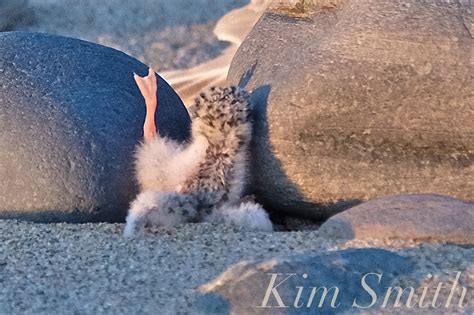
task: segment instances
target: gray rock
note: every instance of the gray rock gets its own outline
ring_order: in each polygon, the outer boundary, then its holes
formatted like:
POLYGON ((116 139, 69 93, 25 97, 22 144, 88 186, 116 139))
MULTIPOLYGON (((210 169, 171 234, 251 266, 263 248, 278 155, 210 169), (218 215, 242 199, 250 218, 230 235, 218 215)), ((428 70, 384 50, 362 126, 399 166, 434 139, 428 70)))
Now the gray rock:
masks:
POLYGON ((392 238, 431 241, 441 241, 465 244, 474 244, 474 203, 464 201, 454 198, 429 194, 410 194, 387 197, 367 202, 338 214, 332 217, 320 227, 321 235, 345 240, 354 238, 359 239, 373 238, 384 239, 392 238))
POLYGON ((0 31, 1 31, 16 24, 16 22, 25 12, 26 7, 27 9, 28 0, 0 0, 0 31))
POLYGON ((473 98, 474 33, 473 29, 474 5, 472 1, 447 1, 339 0, 289 1, 275 2, 256 25, 239 49, 232 63, 228 78, 231 83, 239 83, 257 91, 254 96, 257 122, 253 147, 253 191, 265 206, 276 211, 301 215, 316 219, 323 219, 350 206, 351 201, 361 201, 404 192, 431 192, 473 200, 474 121, 473 98), (320 207, 326 203, 334 206, 320 207))
MULTIPOLYGON (((140 141, 145 111, 144 101, 133 79, 133 71, 143 75, 147 73, 147 66, 121 52, 95 44, 68 38, 35 33, 9 32, 0 35, 0 218, 18 218, 43 222, 60 221, 79 222, 104 220, 115 221, 123 220, 129 202, 135 193, 132 158, 135 145, 140 141)), ((164 80, 159 78, 159 105, 156 119, 160 134, 181 141, 189 136, 190 121, 187 112, 179 98, 164 80)))
MULTIPOLYGON (((362 279, 366 276, 365 280, 378 296, 381 297, 386 287, 390 286, 395 277, 408 276, 412 270, 412 265, 408 260, 394 253, 378 249, 352 249, 343 251, 330 252, 311 256, 296 256, 284 258, 277 258, 262 262, 243 262, 233 266, 214 280, 200 288, 205 293, 198 302, 199 309, 204 313, 233 314, 313 314, 317 313, 332 314, 358 309, 352 307, 354 299, 361 306, 367 306, 373 301, 368 293, 361 286, 362 279), (311 291, 313 287, 321 288, 310 302, 311 291), (328 291, 327 296, 323 298, 322 287, 326 287, 328 291), (369 275, 369 273, 377 273, 382 274, 379 284, 377 275, 369 275), (301 286, 303 289, 298 299, 298 291, 301 286)), ((383 298, 380 297, 370 309, 375 310, 383 298)))

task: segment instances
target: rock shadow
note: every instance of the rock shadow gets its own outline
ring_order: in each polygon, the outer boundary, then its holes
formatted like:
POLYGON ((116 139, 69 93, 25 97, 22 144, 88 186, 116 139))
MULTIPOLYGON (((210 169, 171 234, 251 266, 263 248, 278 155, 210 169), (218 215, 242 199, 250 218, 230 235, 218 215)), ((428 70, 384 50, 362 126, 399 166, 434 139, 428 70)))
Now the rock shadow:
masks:
MULTIPOLYGON (((252 158, 250 162, 249 177, 249 185, 247 191, 250 194, 254 194, 257 202, 261 203, 271 214, 273 219, 278 221, 285 216, 294 216, 312 220, 318 222, 323 222, 333 215, 361 203, 361 200, 342 200, 332 203, 318 203, 308 200, 297 186, 297 185, 290 180, 283 169, 282 163, 275 155, 270 139, 269 132, 270 134, 268 119, 268 102, 272 89, 271 85, 267 84, 258 87, 252 90, 250 98, 252 103, 253 129, 252 141, 250 150, 252 158)), ((239 81, 239 87, 246 88, 252 77, 258 65, 256 62, 252 67, 243 74, 239 81)))

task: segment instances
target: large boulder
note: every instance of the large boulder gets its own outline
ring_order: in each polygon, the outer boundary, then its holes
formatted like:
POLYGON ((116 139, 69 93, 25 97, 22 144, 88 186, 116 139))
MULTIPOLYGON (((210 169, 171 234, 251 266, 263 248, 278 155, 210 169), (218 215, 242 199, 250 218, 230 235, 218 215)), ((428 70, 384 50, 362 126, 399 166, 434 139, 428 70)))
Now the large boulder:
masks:
POLYGON ((7 28, 15 25, 17 21, 25 12, 28 4, 28 0, 0 0, 0 31, 1 31, 7 28))
MULTIPOLYGON (((44 222, 61 221, 77 222, 94 221, 118 221, 123 219, 129 202, 136 192, 133 171, 133 154, 135 146, 141 139, 145 110, 144 101, 133 79, 133 71, 142 75, 147 74, 147 66, 119 51, 80 40, 43 34, 15 32, 0 33, 0 219, 15 218, 44 222)), ((180 99, 165 81, 159 77, 157 124, 160 134, 182 142, 189 137, 190 120, 180 99)))
POLYGON ((373 311, 378 310, 383 299, 379 298, 374 301, 368 293, 361 285, 364 280, 378 297, 382 297, 385 289, 393 283, 396 277, 409 276, 413 269, 412 263, 407 259, 394 253, 379 249, 352 249, 342 251, 277 258, 261 262, 242 262, 233 266, 214 280, 200 288, 204 294, 199 300, 197 305, 202 313, 223 314, 337 314, 345 312, 355 312, 374 302, 368 310, 373 311), (383 275, 379 279, 375 273, 383 275), (323 288, 328 289, 325 296, 323 288), (354 300, 357 304, 353 306, 354 300))
POLYGON ((324 219, 358 201, 405 192, 430 192, 473 200, 474 161, 474 79, 474 5, 472 1, 315 0, 311 1, 280 0, 273 3, 245 40, 234 58, 228 77, 230 82, 255 90, 256 122, 252 166, 252 190, 267 208, 317 219, 324 219))
POLYGON ((373 238, 380 239, 387 239, 391 238, 430 241, 440 241, 465 244, 474 244, 474 203, 443 196, 428 194, 408 194, 382 198, 367 202, 338 214, 332 217, 321 226, 320 231, 323 236, 344 240, 373 238))

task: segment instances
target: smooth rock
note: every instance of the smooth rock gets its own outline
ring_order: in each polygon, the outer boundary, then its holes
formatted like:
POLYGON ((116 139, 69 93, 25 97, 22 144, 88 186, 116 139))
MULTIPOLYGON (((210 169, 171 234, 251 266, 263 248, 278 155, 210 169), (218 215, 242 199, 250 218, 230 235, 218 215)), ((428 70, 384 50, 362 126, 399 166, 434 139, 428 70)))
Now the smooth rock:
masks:
POLYGON ((474 161, 474 79, 474 3, 470 1, 323 0, 303 1, 282 0, 274 2, 245 40, 234 58, 228 77, 230 82, 255 90, 256 122, 252 166, 252 189, 258 200, 271 210, 322 220, 360 201, 406 192, 429 192, 473 200, 474 161))
MULTIPOLYGON (((198 307, 203 313, 226 314, 312 314, 320 313, 329 314, 338 314, 345 311, 357 311, 356 307, 352 307, 354 300, 361 306, 368 306, 373 300, 360 284, 365 275, 365 281, 377 296, 382 297, 386 287, 390 286, 395 277, 408 276, 412 270, 412 264, 405 258, 391 252, 379 249, 351 249, 314 255, 304 255, 281 258, 277 258, 262 262, 242 262, 235 265, 209 283, 201 286, 200 290, 204 293, 198 303, 198 307), (320 289, 314 296, 312 302, 310 297, 313 286, 320 289), (323 298, 323 287, 327 288, 327 296, 323 298), (375 275, 369 273, 378 273, 383 275, 380 279, 375 275), (298 298, 300 287, 302 291, 298 298)), ((369 310, 373 311, 377 309, 383 299, 379 298, 369 310)))
POLYGON ((18 18, 22 16, 25 12, 26 8, 27 8, 28 0, 0 0, 0 31, 4 30, 4 29, 15 25, 18 18))
POLYGON ((322 225, 320 229, 321 235, 344 240, 353 239, 365 239, 369 238, 386 239, 392 238, 422 241, 441 241, 465 244, 474 244, 474 203, 444 196, 429 194, 407 194, 387 197, 367 202, 338 214, 332 217, 322 225))
MULTIPOLYGON (((135 146, 142 138, 142 128, 145 112, 144 101, 133 79, 133 71, 144 76, 147 72, 147 66, 117 50, 79 40, 37 33, 11 32, 0 34, 0 219, 15 218, 42 222, 63 221, 75 222, 98 221, 123 221, 129 202, 136 192, 133 171, 133 154, 135 146)), ((190 122, 187 112, 179 98, 161 77, 159 81, 157 123, 161 135, 183 142, 189 135, 190 122)))

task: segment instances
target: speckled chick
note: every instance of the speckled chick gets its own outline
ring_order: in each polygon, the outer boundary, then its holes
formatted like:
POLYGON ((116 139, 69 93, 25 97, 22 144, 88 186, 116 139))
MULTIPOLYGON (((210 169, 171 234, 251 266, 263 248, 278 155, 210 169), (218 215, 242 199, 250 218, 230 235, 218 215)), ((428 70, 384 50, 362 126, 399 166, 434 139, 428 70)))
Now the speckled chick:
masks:
POLYGON ((138 150, 136 163, 137 175, 142 191, 131 205, 124 235, 131 236, 139 234, 145 224, 169 226, 190 222, 230 222, 253 229, 271 231, 273 228, 266 212, 261 206, 252 201, 241 202, 247 178, 248 147, 251 141, 252 129, 249 98, 247 92, 235 87, 213 87, 199 96, 189 110, 192 121, 192 139, 190 143, 180 144, 157 136, 141 145, 138 150))

